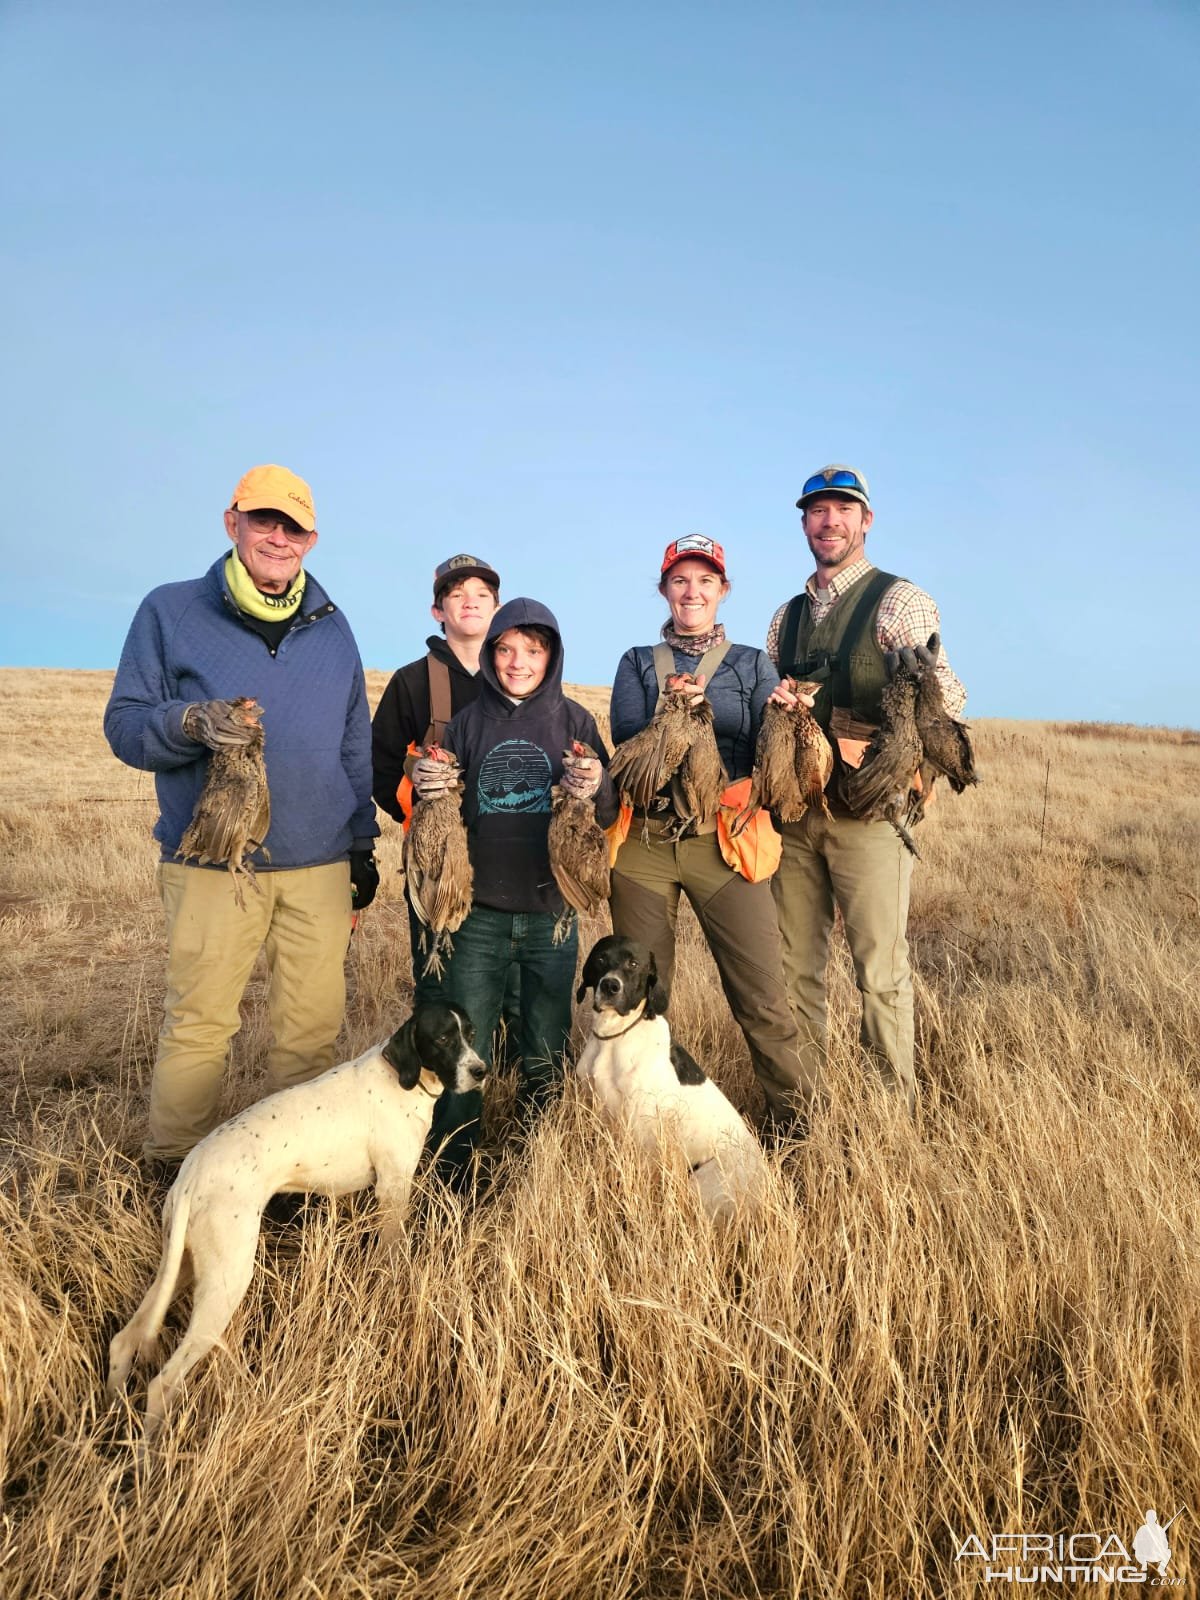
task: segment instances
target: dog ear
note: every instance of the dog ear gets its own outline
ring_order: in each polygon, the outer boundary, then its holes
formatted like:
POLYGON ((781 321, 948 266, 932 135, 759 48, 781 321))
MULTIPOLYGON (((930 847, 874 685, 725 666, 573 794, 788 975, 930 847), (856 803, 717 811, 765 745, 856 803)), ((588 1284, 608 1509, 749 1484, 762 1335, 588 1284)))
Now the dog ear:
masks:
POLYGON ((397 1030, 383 1047, 381 1053, 396 1071, 401 1087, 408 1089, 416 1088, 422 1066, 415 1044, 415 1017, 411 1017, 397 1030))
POLYGON ((665 1015, 668 1007, 669 997, 668 992, 658 977, 654 955, 650 951, 647 982, 646 1002, 644 1016, 650 1018, 665 1015))
POLYGON ((596 955, 599 945, 599 940, 592 948, 584 963, 581 974, 581 980, 577 988, 575 997, 577 1003, 582 1003, 589 989, 594 988, 597 980, 597 964, 596 955))

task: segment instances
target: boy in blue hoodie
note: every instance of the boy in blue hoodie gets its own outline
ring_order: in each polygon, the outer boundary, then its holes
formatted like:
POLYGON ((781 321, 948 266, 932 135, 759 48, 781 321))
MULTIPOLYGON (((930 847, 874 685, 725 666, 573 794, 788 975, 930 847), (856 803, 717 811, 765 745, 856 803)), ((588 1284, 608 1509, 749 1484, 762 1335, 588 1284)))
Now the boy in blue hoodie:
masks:
MULTIPOLYGON (((603 828, 615 821, 619 801, 607 770, 608 754, 591 713, 562 693, 563 648, 554 614, 534 600, 518 597, 496 612, 480 655, 481 690, 477 699, 452 717, 443 742, 459 762, 465 785, 462 804, 474 877, 473 909, 455 935, 443 983, 445 997, 465 1007, 474 1023, 477 1042, 493 1039, 510 964, 520 971, 520 1073, 516 1099, 519 1118, 526 1126, 540 1113, 560 1081, 571 1029, 578 940, 576 921, 560 944, 554 942, 554 926, 565 907, 551 871, 548 844, 552 786, 558 782, 577 798, 595 800, 597 820, 603 828), (564 758, 574 740, 596 751, 596 758, 564 758)), ((470 1157, 481 1133, 482 1096, 476 1093, 441 1096, 430 1137, 442 1149, 438 1170, 458 1189, 470 1182, 470 1157)), ((425 757, 415 763, 411 779, 418 801, 441 792, 447 782, 445 764, 425 757)))

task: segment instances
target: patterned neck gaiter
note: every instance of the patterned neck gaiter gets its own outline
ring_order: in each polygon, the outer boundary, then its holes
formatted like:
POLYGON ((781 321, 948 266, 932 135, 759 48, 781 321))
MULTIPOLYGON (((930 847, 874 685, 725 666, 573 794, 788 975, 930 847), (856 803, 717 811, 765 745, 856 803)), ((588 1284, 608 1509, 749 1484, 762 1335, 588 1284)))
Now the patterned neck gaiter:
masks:
POLYGON ((662 627, 661 634, 664 641, 673 649, 690 656, 701 657, 711 648, 725 640, 726 636, 724 626, 718 622, 708 633, 693 635, 682 635, 675 630, 672 621, 668 620, 662 627))

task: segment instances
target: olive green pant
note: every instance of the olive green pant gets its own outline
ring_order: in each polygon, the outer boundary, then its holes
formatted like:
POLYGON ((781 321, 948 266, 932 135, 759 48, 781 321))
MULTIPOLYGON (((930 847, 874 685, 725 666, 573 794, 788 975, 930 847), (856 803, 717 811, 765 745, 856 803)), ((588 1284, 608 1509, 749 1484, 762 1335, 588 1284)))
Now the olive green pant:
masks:
POLYGON ((782 859, 772 883, 782 941, 785 978, 799 1028, 801 1058, 809 1075, 823 1071, 827 1049, 826 971, 835 907, 840 909, 862 1003, 860 1038, 888 1086, 903 1095, 911 1111, 915 1103, 913 993, 906 935, 913 858, 888 822, 865 822, 846 816, 827 817, 811 808, 798 823, 781 824, 782 859))
POLYGON ((244 910, 236 904, 229 872, 164 862, 159 869, 159 886, 167 921, 168 955, 165 1012, 151 1084, 147 1157, 181 1157, 215 1126, 229 1042, 240 1026, 240 1003, 260 948, 265 948, 268 973, 267 1007, 273 1037, 267 1057, 267 1080, 272 1091, 311 1078, 335 1064, 334 1044, 346 1009, 344 961, 350 935, 351 892, 347 861, 317 867, 257 873, 258 892, 244 886, 244 910))
POLYGON ((788 1122, 796 1112, 807 1112, 819 1086, 819 1077, 807 1072, 798 1051, 798 1037, 784 985, 780 939, 769 883, 749 884, 728 866, 721 856, 715 832, 674 842, 662 839, 662 822, 648 823, 648 842, 642 839, 642 820, 635 817, 629 837, 619 851, 612 875, 611 913, 614 932, 637 940, 652 950, 660 979, 670 990, 675 958, 675 930, 681 892, 687 895, 715 961, 728 1005, 745 1038, 770 1118, 788 1122))

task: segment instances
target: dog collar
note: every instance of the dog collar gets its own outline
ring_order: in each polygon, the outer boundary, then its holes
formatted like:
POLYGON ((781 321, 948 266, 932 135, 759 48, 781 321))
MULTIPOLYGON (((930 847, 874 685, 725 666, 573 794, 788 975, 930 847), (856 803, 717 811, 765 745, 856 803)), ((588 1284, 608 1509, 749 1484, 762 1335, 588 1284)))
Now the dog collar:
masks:
POLYGON ((631 1031, 632 1027, 644 1020, 647 1020, 643 1009, 632 1021, 619 1031, 613 1034, 603 1035, 596 1035, 596 1037, 604 1041, 621 1037, 631 1031))

